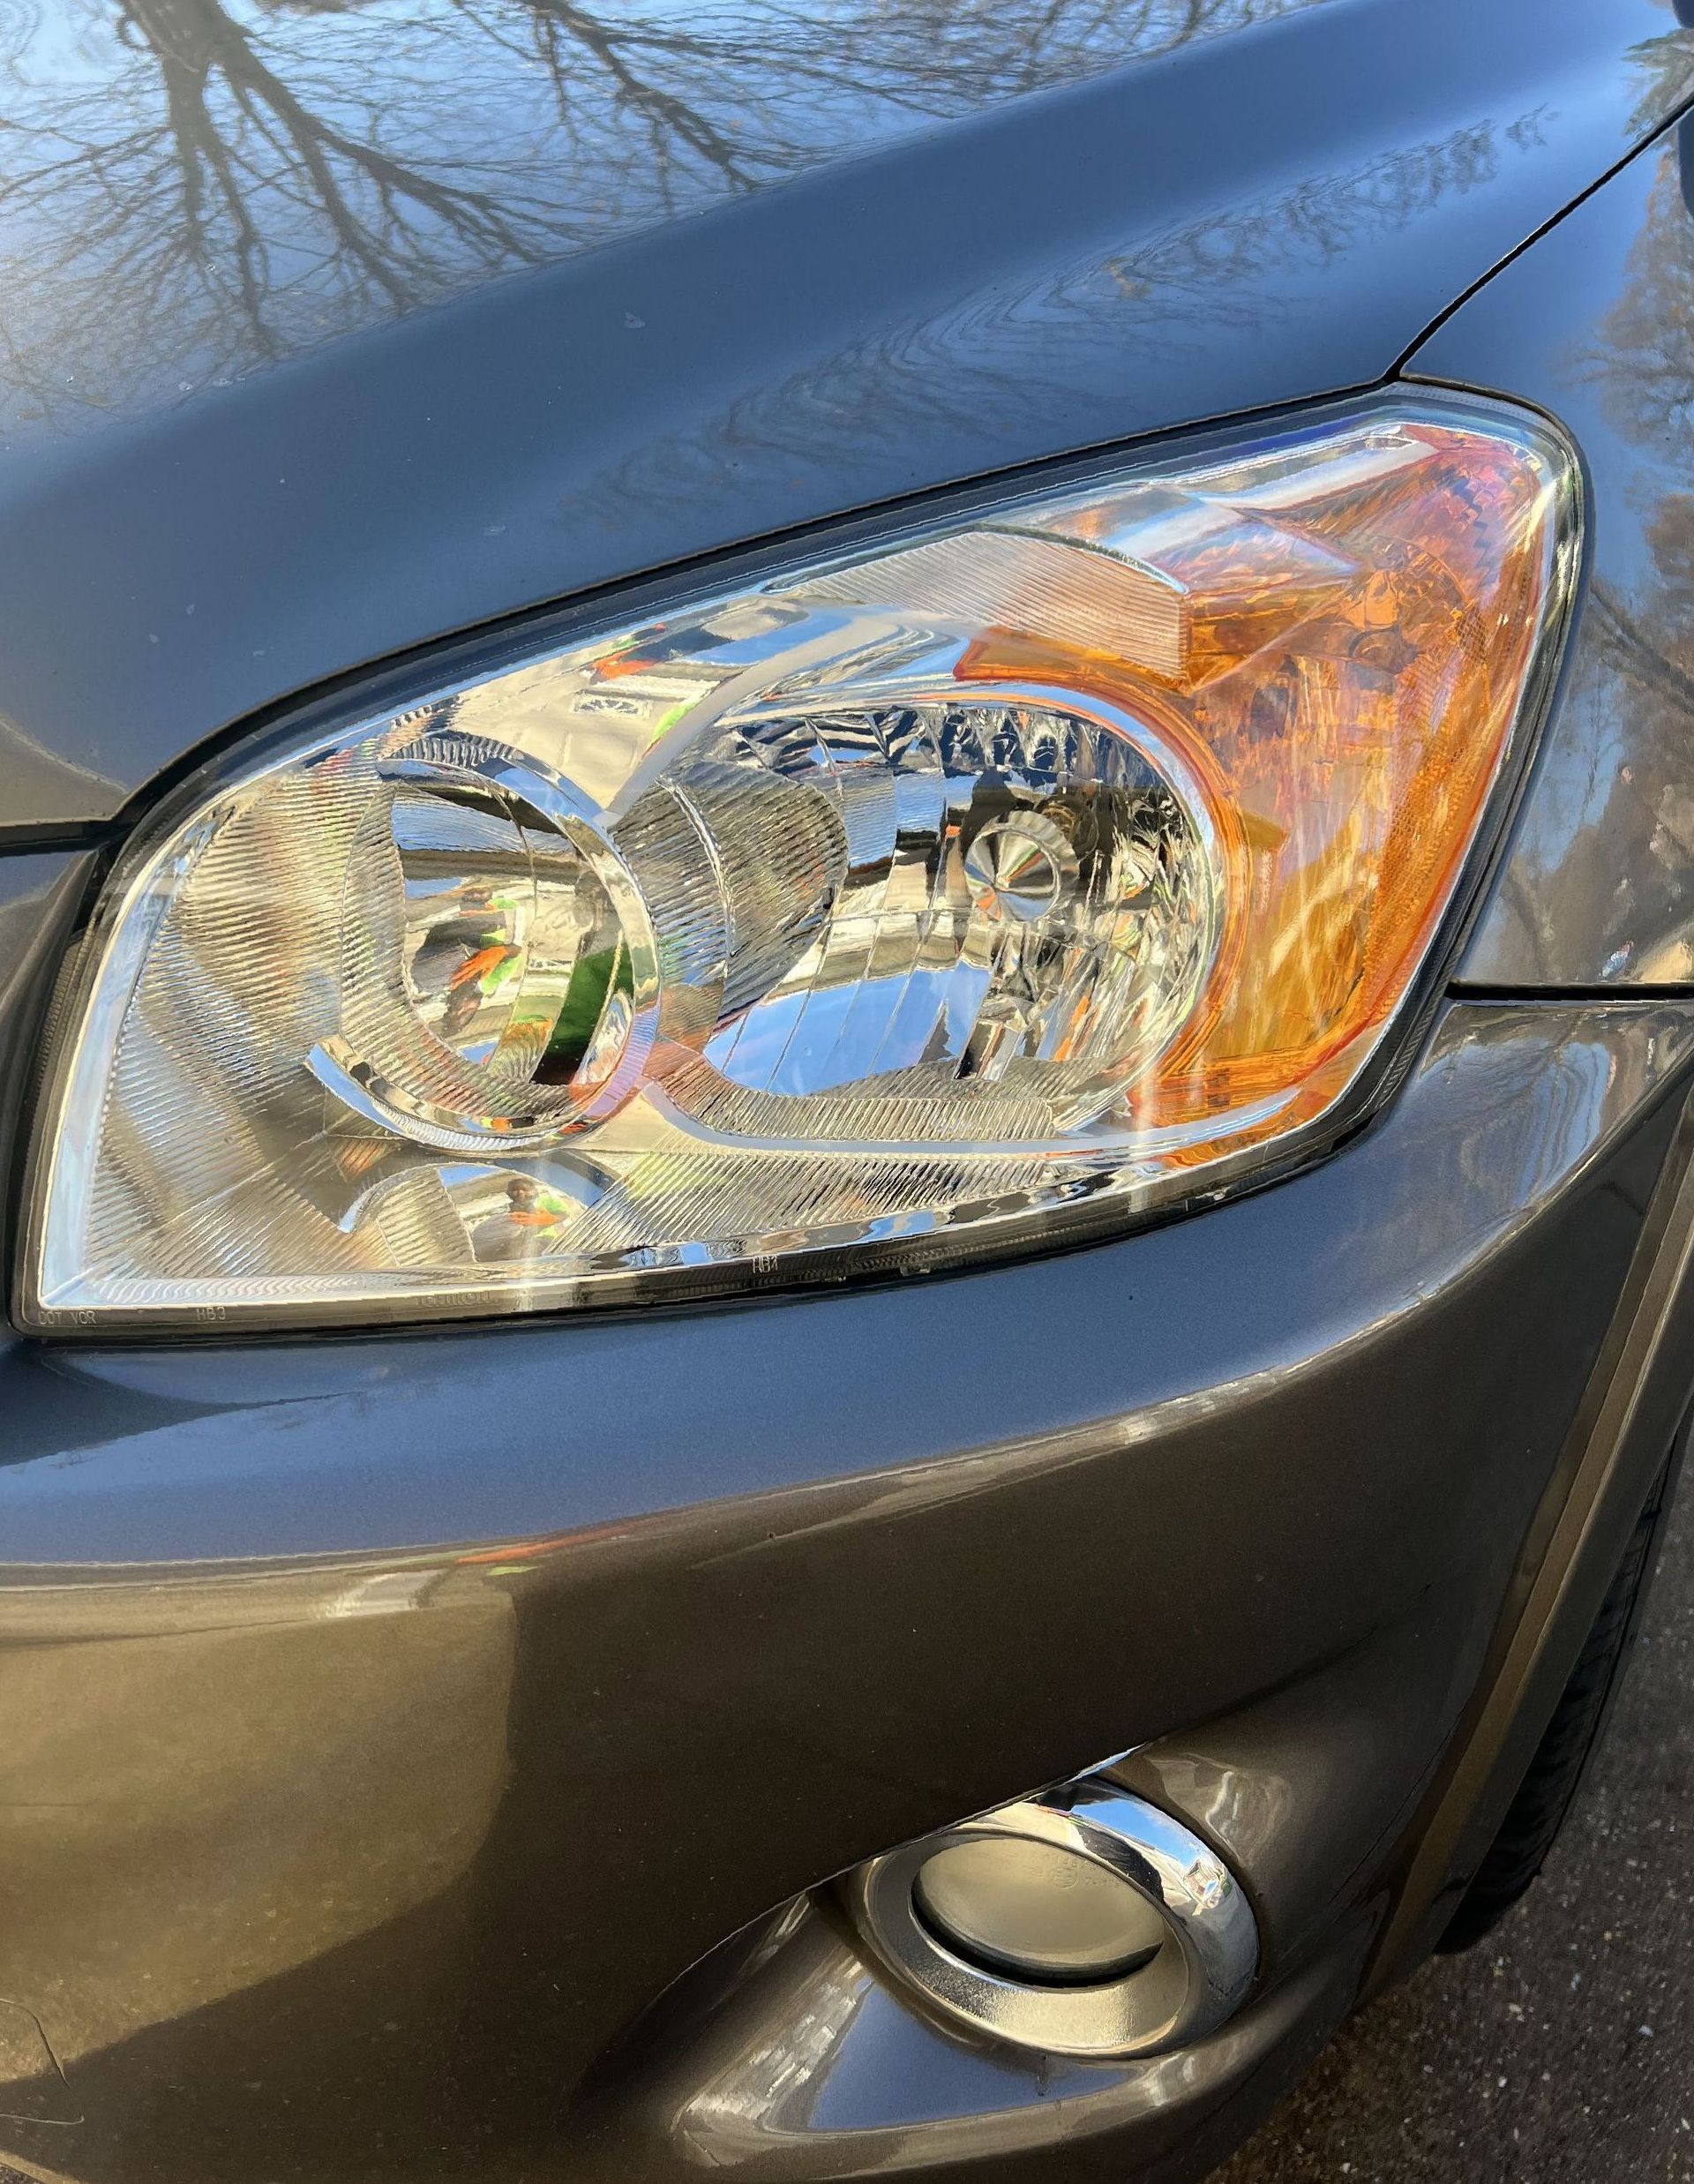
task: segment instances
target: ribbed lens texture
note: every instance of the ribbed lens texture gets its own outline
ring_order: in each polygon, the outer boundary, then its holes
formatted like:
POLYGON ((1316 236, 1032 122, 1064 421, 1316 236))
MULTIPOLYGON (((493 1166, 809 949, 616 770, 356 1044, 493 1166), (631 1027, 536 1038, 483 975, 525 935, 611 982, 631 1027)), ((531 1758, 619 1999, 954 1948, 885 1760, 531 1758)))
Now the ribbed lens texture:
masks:
POLYGON ((1563 598, 1570 467, 1545 439, 1443 411, 1309 425, 1183 467, 1104 480, 506 664, 464 687, 287 747, 189 799, 122 867, 86 942, 77 1009, 37 1143, 24 1309, 41 1325, 251 1316, 286 1321, 492 1311, 827 1271, 843 1252, 875 1265, 941 1261, 1137 1210, 1245 1169, 1337 1105, 1398 1009, 1453 890, 1563 598))
POLYGON ((103 1173, 115 1280, 139 1259, 167 1279, 214 1254, 219 1271, 242 1272, 311 1248, 321 1268, 430 1267, 457 1254, 513 1262, 667 1253, 768 1228, 773 1185, 814 1226, 899 1220, 981 1175, 1002 1191, 1034 1184, 1038 1165, 1013 1156, 1091 1118, 1187 1015, 1215 943, 1214 875, 1192 817, 1148 760, 1120 738, 1051 709, 942 706, 778 718, 725 730, 637 799, 600 850, 647 912, 659 967, 649 1086, 659 1106, 639 1127, 665 1151, 630 1145, 633 1119, 611 1111, 579 1153, 579 1090, 603 1085, 629 1046, 637 1009, 631 943, 611 892, 567 833, 509 785, 522 771, 514 754, 496 787, 485 743, 409 730, 397 757, 383 735, 289 771, 225 820, 182 898, 222 914, 176 919, 137 989, 113 1092, 123 1114, 180 1107, 191 1085, 231 1089, 214 1127, 215 1204, 184 1222, 181 1177, 160 1171, 148 1137, 128 1139, 103 1173), (836 1149, 834 1162, 744 1162, 722 1138, 779 1148, 806 1140, 836 1149), (528 1155, 521 1167, 486 1165, 514 1138, 528 1155), (217 1005, 182 1010, 185 985, 217 1005), (270 1067, 254 1073, 259 1025, 270 1067))

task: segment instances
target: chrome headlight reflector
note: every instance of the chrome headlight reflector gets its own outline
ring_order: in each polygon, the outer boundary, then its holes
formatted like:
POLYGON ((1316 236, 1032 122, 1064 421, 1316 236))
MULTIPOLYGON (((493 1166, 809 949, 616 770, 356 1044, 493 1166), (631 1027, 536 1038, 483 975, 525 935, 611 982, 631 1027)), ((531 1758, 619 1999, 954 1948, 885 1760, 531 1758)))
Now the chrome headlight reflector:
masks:
POLYGON ((1115 1223, 1285 1160, 1339 1122, 1412 994, 1558 651, 1574 569, 1576 464, 1548 429, 1492 407, 1419 394, 1020 497, 645 621, 510 649, 496 665, 417 702, 307 735, 189 784, 118 864, 73 963, 36 1134, 19 1309, 36 1328, 401 1318, 517 1310, 965 1258, 1115 1223))

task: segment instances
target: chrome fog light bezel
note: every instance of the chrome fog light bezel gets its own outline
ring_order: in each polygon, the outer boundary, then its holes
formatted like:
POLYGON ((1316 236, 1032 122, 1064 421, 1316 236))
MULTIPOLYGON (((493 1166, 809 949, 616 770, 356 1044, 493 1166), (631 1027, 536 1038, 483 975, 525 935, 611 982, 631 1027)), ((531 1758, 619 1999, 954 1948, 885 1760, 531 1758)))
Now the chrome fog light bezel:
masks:
POLYGON ((1224 1860, 1194 1832, 1157 1806, 1105 1781, 1090 1781, 976 1816, 873 1859, 851 1876, 847 1895, 861 1929, 889 1970, 951 2020, 998 2040, 1053 2054, 1105 2058, 1156 2054, 1192 2044, 1235 2014, 1251 1988, 1258 1961, 1258 1928, 1245 1893, 1224 1860), (1166 1940, 1152 1960, 1103 1982, 1043 1982, 972 1961, 948 1946, 916 1909, 913 1889, 920 1870, 939 1850, 987 1835, 1038 1841, 1106 1868, 1154 1905, 1166 1925, 1166 1940))

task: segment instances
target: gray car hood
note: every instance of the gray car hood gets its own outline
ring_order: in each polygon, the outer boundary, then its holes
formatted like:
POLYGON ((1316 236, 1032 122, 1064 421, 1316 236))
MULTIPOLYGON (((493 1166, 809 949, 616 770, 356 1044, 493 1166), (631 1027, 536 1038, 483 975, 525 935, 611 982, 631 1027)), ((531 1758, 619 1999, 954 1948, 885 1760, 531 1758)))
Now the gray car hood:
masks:
POLYGON ((191 745, 289 694, 449 632, 828 515, 1041 458, 1380 378, 1443 309, 1661 123, 1694 81, 1687 41, 1656 0, 725 0, 576 6, 568 0, 51 0, 7 18, 0 210, 8 280, 0 367, 0 839, 99 822, 191 745))

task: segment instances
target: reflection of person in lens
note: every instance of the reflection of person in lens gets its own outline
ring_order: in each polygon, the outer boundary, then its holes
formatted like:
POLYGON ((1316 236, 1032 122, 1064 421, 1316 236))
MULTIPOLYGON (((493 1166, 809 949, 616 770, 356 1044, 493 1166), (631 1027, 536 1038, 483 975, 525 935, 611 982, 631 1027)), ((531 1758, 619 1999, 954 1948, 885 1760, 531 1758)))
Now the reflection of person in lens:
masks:
POLYGON ((513 929, 519 907, 509 891, 502 892, 487 882, 466 882, 415 906, 419 920, 413 977, 421 987, 438 988, 451 983, 461 965, 491 947, 503 946, 513 929))
POLYGON ((540 1184, 528 1175, 514 1175, 508 1180, 506 1189, 510 1220, 520 1227, 536 1229, 551 1229, 582 1210, 574 1201, 540 1184))
POLYGON ((483 1004, 490 1000, 521 959, 523 950, 507 943, 496 943, 480 948, 463 960, 450 977, 439 1025, 444 1035, 450 1039, 471 1027, 483 1004))
POLYGON ((439 1037, 453 1045, 475 1028, 479 1013, 506 983, 521 975, 526 956, 522 946, 490 935, 511 931, 511 924, 498 899, 484 889, 476 891, 483 906, 467 902, 455 915, 433 929, 413 966, 413 976, 423 991, 440 994, 440 1011, 436 1025, 439 1037))
POLYGON ((519 1174, 507 1176, 503 1186, 504 1205, 486 1201, 472 1234, 477 1260, 484 1262, 521 1260, 546 1247, 546 1232, 556 1227, 563 1203, 556 1195, 543 1190, 531 1176, 519 1174))
POLYGON ((583 1207, 559 1190, 549 1190, 545 1183, 537 1183, 532 1175, 512 1175, 506 1179, 506 1227, 532 1250, 550 1250, 559 1231, 583 1214, 583 1207))
POLYGON ((412 975, 420 990, 432 990, 449 986, 466 960, 493 942, 504 927, 504 918, 493 889, 486 884, 469 884, 453 890, 452 912, 430 924, 413 962, 412 975))

